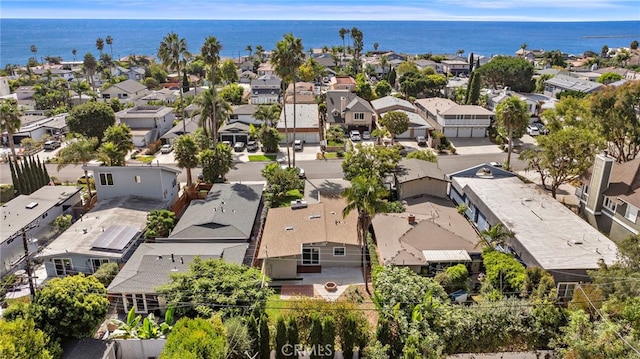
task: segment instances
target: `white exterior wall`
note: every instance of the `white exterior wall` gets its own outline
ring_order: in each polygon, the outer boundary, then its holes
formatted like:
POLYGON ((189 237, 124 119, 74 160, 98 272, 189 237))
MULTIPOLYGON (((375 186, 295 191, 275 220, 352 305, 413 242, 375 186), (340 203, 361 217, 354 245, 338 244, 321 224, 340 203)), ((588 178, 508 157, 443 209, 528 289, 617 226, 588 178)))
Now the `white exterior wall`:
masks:
POLYGON ((162 167, 141 167, 128 166, 126 167, 97 167, 91 168, 94 174, 95 183, 99 198, 103 199, 133 195, 166 201, 170 204, 174 202, 177 196, 179 188, 177 181, 177 175, 174 171, 163 170, 162 167), (105 176, 111 173, 113 180, 113 185, 105 184, 101 184, 101 174, 105 176))

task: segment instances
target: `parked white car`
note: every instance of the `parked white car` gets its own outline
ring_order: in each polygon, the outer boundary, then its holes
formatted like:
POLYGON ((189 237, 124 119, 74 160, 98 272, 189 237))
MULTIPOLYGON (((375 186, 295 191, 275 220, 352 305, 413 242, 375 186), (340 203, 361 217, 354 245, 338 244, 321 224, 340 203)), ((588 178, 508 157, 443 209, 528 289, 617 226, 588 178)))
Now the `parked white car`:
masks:
POLYGON ((537 126, 533 125, 529 125, 526 130, 527 134, 531 136, 536 136, 540 134, 539 128, 537 126))
POLYGON ((354 141, 359 141, 361 140, 361 136, 359 131, 357 130, 351 130, 349 135, 351 140, 354 141))

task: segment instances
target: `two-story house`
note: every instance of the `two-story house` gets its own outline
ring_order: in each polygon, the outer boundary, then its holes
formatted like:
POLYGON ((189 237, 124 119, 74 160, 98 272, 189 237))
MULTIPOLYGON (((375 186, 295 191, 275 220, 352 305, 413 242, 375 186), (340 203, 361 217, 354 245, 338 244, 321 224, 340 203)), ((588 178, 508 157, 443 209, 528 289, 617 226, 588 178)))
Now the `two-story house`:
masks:
POLYGON ((312 143, 316 144, 320 142, 320 126, 318 112, 318 105, 314 103, 315 104, 296 104, 294 113, 294 104, 286 104, 286 110, 281 112, 279 121, 276 127, 282 136, 281 143, 286 143, 285 132, 285 122, 288 128, 289 143, 293 143, 294 140, 301 140, 306 143, 312 143), (293 133, 294 121, 294 114, 296 131, 295 138, 293 133))
POLYGON ((102 90, 101 97, 106 101, 116 98, 123 102, 127 102, 132 101, 149 93, 149 91, 146 86, 135 80, 128 79, 122 82, 114 84, 106 89, 102 90))
POLYGON ((559 73, 559 74, 545 81, 544 95, 552 97, 557 97, 560 92, 567 91, 576 91, 588 94, 601 90, 604 86, 603 84, 579 78, 563 73, 559 73))
POLYGON ((341 125, 347 130, 354 129, 371 131, 374 119, 375 111, 369 102, 359 97, 354 93, 348 90, 329 90, 326 94, 326 99, 327 121, 329 125, 337 124, 341 125))
POLYGON ((356 86, 357 86, 356 82, 354 78, 350 76, 339 75, 331 78, 329 86, 331 90, 340 90, 355 91, 356 86))
POLYGON ((172 108, 163 106, 137 106, 120 111, 116 113, 116 117, 117 123, 124 123, 131 129, 134 145, 140 147, 144 147, 161 137, 173 127, 173 122, 175 117, 172 108))
POLYGON ((442 70, 445 74, 449 74, 455 76, 466 75, 470 73, 470 66, 468 62, 461 60, 454 59, 452 60, 444 60, 441 62, 442 66, 442 70))
POLYGON ((271 75, 267 75, 251 80, 251 88, 250 103, 255 105, 264 104, 271 104, 278 103, 281 95, 281 81, 278 77, 271 75))
POLYGON ((415 103, 419 114, 424 118, 437 130, 441 131, 445 136, 453 138, 458 137, 486 137, 486 131, 489 126, 494 115, 494 113, 480 106, 472 105, 459 105, 452 100, 441 98, 416 99, 415 103))
POLYGON ((614 158, 605 153, 597 155, 593 166, 581 177, 584 183, 577 193, 580 199, 580 213, 590 224, 600 231, 606 234, 614 241, 619 241, 631 235, 637 235, 640 230, 640 223, 638 216, 640 205, 640 158, 622 163, 616 163, 614 158))
POLYGON ((388 96, 371 101, 371 105, 375 111, 378 119, 382 118, 386 113, 393 111, 398 111, 406 113, 409 120, 408 130, 400 134, 395 134, 395 138, 404 139, 413 139, 417 136, 425 136, 426 139, 434 128, 423 118, 418 114, 416 106, 410 102, 393 96, 388 96))
POLYGON ((129 68, 125 68, 120 66, 116 66, 113 71, 115 76, 126 76, 129 80, 140 81, 144 80, 145 76, 145 69, 141 67, 137 67, 137 66, 129 68))

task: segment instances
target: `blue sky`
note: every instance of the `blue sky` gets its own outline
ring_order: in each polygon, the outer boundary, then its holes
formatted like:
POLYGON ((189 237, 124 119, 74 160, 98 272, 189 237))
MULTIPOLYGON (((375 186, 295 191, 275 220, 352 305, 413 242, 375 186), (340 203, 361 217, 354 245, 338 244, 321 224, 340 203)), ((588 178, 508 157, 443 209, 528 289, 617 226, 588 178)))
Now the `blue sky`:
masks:
POLYGON ((137 19, 205 19, 316 20, 429 20, 478 21, 603 21, 640 20, 640 0, 319 0, 313 1, 299 0, 131 0, 0 0, 0 18, 66 18, 137 19))

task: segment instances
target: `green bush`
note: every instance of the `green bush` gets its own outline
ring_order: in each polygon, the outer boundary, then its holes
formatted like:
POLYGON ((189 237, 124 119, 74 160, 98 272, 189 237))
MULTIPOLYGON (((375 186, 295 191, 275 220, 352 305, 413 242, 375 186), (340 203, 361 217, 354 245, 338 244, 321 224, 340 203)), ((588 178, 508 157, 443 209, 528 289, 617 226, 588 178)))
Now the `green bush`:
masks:
POLYGON ((149 155, 153 155, 159 151, 162 146, 162 141, 161 143, 160 139, 149 144, 145 154, 149 155))
POLYGON ((405 210, 405 208, 401 201, 395 201, 393 202, 388 203, 387 208, 388 212, 393 213, 403 213, 405 210))
POLYGON ((0 203, 4 203, 8 202, 15 197, 14 190, 14 188, 12 184, 6 184, 0 186, 0 203))

